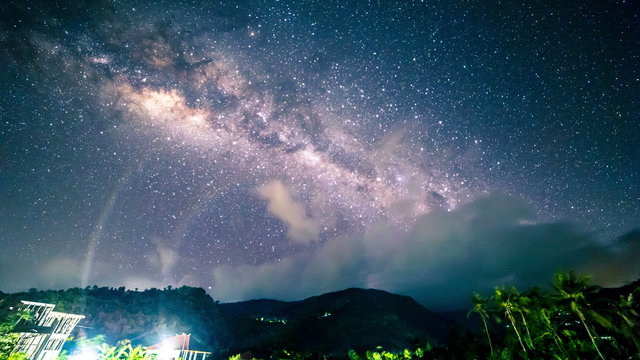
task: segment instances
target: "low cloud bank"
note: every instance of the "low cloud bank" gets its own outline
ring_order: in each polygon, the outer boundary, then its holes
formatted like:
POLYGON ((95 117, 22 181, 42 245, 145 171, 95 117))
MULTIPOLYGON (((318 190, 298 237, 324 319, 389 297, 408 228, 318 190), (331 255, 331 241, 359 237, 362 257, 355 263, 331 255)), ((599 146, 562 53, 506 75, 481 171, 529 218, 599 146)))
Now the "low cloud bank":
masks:
POLYGON ((602 285, 618 285, 640 277, 640 264, 633 260, 640 251, 640 241, 637 236, 606 247, 597 244, 581 231, 566 223, 533 224, 530 219, 531 212, 524 203, 510 198, 494 197, 478 200, 452 212, 435 211, 418 219, 409 231, 400 231, 387 224, 380 224, 361 236, 333 238, 311 253, 286 258, 278 262, 259 265, 225 265, 214 269, 214 297, 223 301, 235 301, 256 298, 271 298, 292 300, 350 287, 376 288, 411 296, 430 307, 439 310, 465 307, 471 291, 489 291, 497 285, 515 285, 522 288, 534 285, 543 286, 550 283, 555 271, 575 269, 580 272, 593 274, 596 282, 602 285))

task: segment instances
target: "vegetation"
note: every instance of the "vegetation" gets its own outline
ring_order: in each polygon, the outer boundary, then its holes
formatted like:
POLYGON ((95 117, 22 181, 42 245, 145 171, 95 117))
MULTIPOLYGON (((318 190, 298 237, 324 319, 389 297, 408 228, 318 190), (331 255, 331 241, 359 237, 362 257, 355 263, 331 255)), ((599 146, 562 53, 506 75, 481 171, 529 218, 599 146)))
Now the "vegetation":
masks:
POLYGON ((215 350, 219 350, 219 344, 224 343, 226 334, 225 324, 220 318, 216 303, 203 289, 190 287, 155 289, 140 291, 126 290, 122 288, 94 287, 39 291, 31 288, 28 292, 12 294, 0 294, 0 298, 5 298, 5 303, 0 305, 0 311, 16 304, 21 300, 28 300, 54 304, 56 311, 86 315, 82 322, 82 332, 75 335, 82 337, 92 337, 104 334, 106 343, 116 343, 122 339, 130 339, 138 344, 152 344, 157 342, 158 334, 190 333, 198 342, 206 344, 215 350))
POLYGON ((147 352, 144 347, 140 346, 132 347, 130 340, 124 340, 113 346, 104 343, 100 346, 97 360, 148 360, 155 359, 155 356, 147 352))
MULTIPOLYGON (((578 276, 571 272, 557 274, 549 291, 534 288, 521 292, 513 287, 500 287, 485 296, 475 292, 471 297, 472 307, 467 316, 478 321, 479 333, 458 332, 451 335, 447 344, 436 344, 429 342, 416 343, 410 348, 376 348, 372 350, 351 350, 340 355, 306 351, 278 338, 273 338, 273 347, 266 349, 254 349, 260 358, 275 360, 338 359, 365 360, 464 359, 601 359, 640 359, 640 282, 618 289, 601 289, 590 284, 588 276, 578 276)), ((138 334, 137 340, 147 344, 154 343, 144 340, 144 327, 155 329, 164 322, 170 321, 181 332, 180 324, 190 323, 191 328, 185 326, 184 332, 200 332, 207 341, 203 344, 210 346, 213 336, 206 337, 208 331, 221 328, 210 315, 217 313, 217 305, 202 289, 188 288, 128 292, 123 289, 95 288, 43 292, 31 291, 29 299, 57 304, 66 311, 93 314, 91 324, 107 321, 119 324, 118 330, 138 334), (209 309, 207 313, 195 309, 209 309)), ((129 340, 122 341, 113 346, 106 344, 104 336, 87 340, 82 338, 72 341, 72 355, 83 349, 94 349, 94 360, 152 360, 153 356, 139 346, 133 346, 129 340)), ((17 337, 11 331, 18 318, 29 314, 8 314, 6 305, 0 300, 1 321, 0 326, 0 360, 25 360, 23 355, 11 353, 17 337)), ((229 360, 256 359, 252 353, 232 355, 229 360)), ((211 358, 218 358, 222 355, 229 356, 230 350, 221 349, 211 358)), ((323 317, 320 313, 312 318, 333 321, 336 316, 323 317)), ((59 360, 64 360, 68 357, 64 352, 59 360)), ((282 326, 278 323, 261 326, 282 326)), ((25 298, 24 294, 11 295, 25 298)), ((386 326, 383 321, 378 326, 386 326)), ((99 329, 112 329, 108 326, 99 329)))
POLYGON ((486 297, 476 294, 472 295, 473 308, 470 314, 478 314, 484 325, 484 341, 479 336, 474 341, 478 342, 485 341, 486 346, 473 354, 466 354, 471 358, 506 359, 640 359, 640 319, 637 299, 640 294, 639 286, 627 294, 616 297, 602 296, 597 286, 589 285, 589 276, 578 276, 572 272, 556 274, 551 293, 534 288, 522 293, 514 288, 496 288, 493 294, 486 297))
MULTIPOLYGON (((485 296, 475 292, 471 298, 473 306, 467 316, 477 316, 481 323, 481 332, 477 334, 468 333, 452 335, 447 346, 434 346, 428 343, 411 350, 392 351, 381 348, 363 352, 351 350, 341 358, 352 360, 402 360, 425 359, 537 359, 554 359, 558 360, 581 359, 640 359, 640 285, 629 286, 625 291, 603 293, 598 286, 589 285, 589 276, 577 276, 574 272, 556 274, 551 291, 544 291, 535 287, 522 293, 512 286, 495 288, 492 294, 485 296)), ((319 354, 300 353, 281 351, 272 353, 269 359, 281 359, 300 360, 320 358, 319 354)), ((241 357, 238 353, 229 360, 251 359, 252 357, 241 357)))
MULTIPOLYGON (((4 309, 4 311, 0 310, 0 360, 25 360, 26 358, 24 354, 20 353, 13 353, 13 352, 18 340, 17 334, 12 332, 18 321, 23 318, 27 318, 31 315, 25 312, 19 313, 13 312, 1 306, 0 309, 4 309)), ((0 300, 0 306, 4 301, 0 300)))

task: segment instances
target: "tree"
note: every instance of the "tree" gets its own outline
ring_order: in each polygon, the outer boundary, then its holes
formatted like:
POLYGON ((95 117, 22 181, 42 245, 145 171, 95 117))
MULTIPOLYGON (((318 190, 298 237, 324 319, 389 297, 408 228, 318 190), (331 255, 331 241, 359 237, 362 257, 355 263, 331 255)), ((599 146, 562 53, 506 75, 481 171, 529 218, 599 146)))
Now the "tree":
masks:
POLYGON ((489 318, 487 307, 488 299, 483 297, 478 293, 474 292, 471 297, 471 300, 473 304, 473 307, 466 316, 469 316, 473 313, 477 313, 480 317, 483 323, 488 342, 490 349, 492 359, 493 358, 494 352, 490 334, 487 322, 489 318))
POLYGON ((11 332, 13 328, 13 324, 10 320, 6 319, 0 323, 0 360, 7 360, 14 349, 18 339, 17 335, 11 332))
MULTIPOLYGON (((23 353, 13 353, 18 341, 18 334, 14 333, 13 330, 16 324, 23 319, 27 320, 31 318, 31 313, 27 312, 12 312, 2 311, 0 314, 0 360, 22 360, 27 358, 23 353)), ((0 309, 1 306, 5 299, 0 300, 0 309)))
POLYGON ((605 359, 598 346, 595 336, 595 332, 588 323, 585 315, 585 311, 589 310, 589 305, 587 301, 587 295, 594 293, 599 288, 596 286, 589 285, 589 281, 590 277, 586 276, 577 277, 574 272, 564 273, 561 272, 556 274, 554 282, 552 286, 556 292, 555 298, 559 304, 566 306, 570 309, 570 311, 577 315, 585 329, 594 348, 600 358, 605 359))
POLYGON ((103 343, 99 348, 99 353, 98 360, 152 360, 156 357, 149 353, 141 346, 133 347, 129 340, 124 340, 113 346, 106 344, 108 343, 103 343))
POLYGON ((506 318, 508 319, 517 337, 519 343, 523 351, 524 357, 529 358, 527 350, 525 346, 514 315, 514 310, 516 309, 516 305, 513 300, 512 295, 516 290, 512 288, 511 290, 507 290, 503 288, 496 288, 494 292, 494 301, 498 308, 503 310, 506 318))
POLYGON ((638 310, 637 298, 640 294, 640 288, 637 288, 625 296, 621 294, 617 301, 611 302, 605 317, 594 317, 597 322, 608 330, 612 331, 622 336, 622 340, 628 340, 629 343, 620 344, 618 345, 629 346, 628 352, 632 346, 640 357, 640 314, 638 310))
POLYGON ((525 294, 520 293, 513 287, 510 292, 511 298, 512 307, 512 311, 519 314, 522 321, 522 324, 526 332, 525 343, 527 344, 528 348, 533 350, 536 347, 534 347, 532 338, 528 323, 527 324, 526 316, 530 311, 531 299, 525 294))

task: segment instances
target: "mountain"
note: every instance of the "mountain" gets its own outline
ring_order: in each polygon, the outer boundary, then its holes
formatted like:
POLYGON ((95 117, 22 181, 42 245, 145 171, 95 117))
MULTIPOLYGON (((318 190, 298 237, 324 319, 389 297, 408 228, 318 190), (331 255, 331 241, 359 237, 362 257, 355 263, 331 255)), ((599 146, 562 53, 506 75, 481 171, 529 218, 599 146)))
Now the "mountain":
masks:
MULTIPOLYGON (((627 298, 631 294, 636 296, 640 295, 640 279, 625 285, 619 287, 613 288, 602 288, 597 292, 597 296, 600 297, 612 300, 617 300, 621 297, 627 298)), ((640 310, 640 304, 637 301, 633 302, 638 310, 640 310)))
POLYGON ((163 290, 153 289, 138 291, 94 286, 94 287, 39 291, 32 289, 28 292, 9 294, 0 293, 0 299, 4 300, 0 307, 12 307, 21 300, 28 300, 55 304, 55 311, 86 315, 76 329, 74 336, 92 337, 100 334, 105 335, 108 342, 113 344, 119 340, 130 339, 135 344, 150 345, 158 342, 160 336, 173 335, 184 332, 191 333, 193 339, 214 349, 219 348, 219 344, 227 340, 226 324, 220 315, 214 300, 202 288, 184 287, 174 289, 170 287, 163 290))
POLYGON ((104 334, 110 343, 129 338, 136 344, 149 345, 157 342, 159 336, 184 332, 191 333, 194 339, 219 356, 250 351, 256 355, 267 356, 278 350, 285 349, 294 351, 344 355, 349 349, 366 350, 381 346, 390 350, 399 350, 429 341, 434 344, 445 344, 449 335, 456 327, 452 322, 430 311, 411 298, 377 290, 349 289, 313 297, 301 301, 289 302, 270 300, 256 300, 218 305, 203 289, 184 286, 177 289, 134 291, 124 289, 90 287, 55 291, 32 291, 14 294, 0 294, 4 301, 1 306, 10 306, 22 299, 56 304, 56 311, 84 314, 86 318, 80 324, 76 336, 104 334))
POLYGON ((380 290, 366 290, 353 288, 309 298, 305 300, 294 302, 285 302, 269 300, 259 300, 219 305, 220 312, 229 324, 235 324, 230 329, 233 339, 232 352, 260 349, 267 352, 282 348, 326 354, 344 354, 350 349, 361 350, 374 349, 377 345, 387 349, 400 350, 427 341, 437 344, 445 344, 450 334, 456 327, 453 322, 427 309, 409 297, 396 295, 380 290))

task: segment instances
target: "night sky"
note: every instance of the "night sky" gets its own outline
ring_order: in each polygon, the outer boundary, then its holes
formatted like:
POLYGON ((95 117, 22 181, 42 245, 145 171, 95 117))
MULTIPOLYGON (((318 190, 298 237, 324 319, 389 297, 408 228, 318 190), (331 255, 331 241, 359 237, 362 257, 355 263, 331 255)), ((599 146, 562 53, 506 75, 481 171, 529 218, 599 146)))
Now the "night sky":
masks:
POLYGON ((189 285, 205 287, 216 300, 232 301, 263 297, 291 300, 349 287, 377 288, 411 296, 436 309, 463 305, 472 290, 484 291, 501 284, 548 285, 554 271, 574 269, 591 274, 602 285, 618 285, 640 277, 640 5, 636 1, 302 1, 284 0, 208 1, 51 1, 3 0, 0 8, 0 291, 98 285, 140 288, 189 285))

